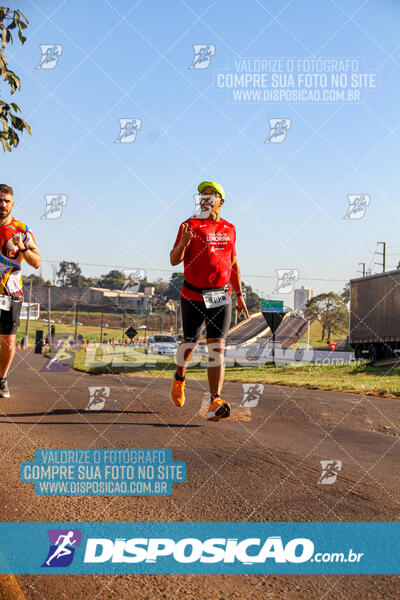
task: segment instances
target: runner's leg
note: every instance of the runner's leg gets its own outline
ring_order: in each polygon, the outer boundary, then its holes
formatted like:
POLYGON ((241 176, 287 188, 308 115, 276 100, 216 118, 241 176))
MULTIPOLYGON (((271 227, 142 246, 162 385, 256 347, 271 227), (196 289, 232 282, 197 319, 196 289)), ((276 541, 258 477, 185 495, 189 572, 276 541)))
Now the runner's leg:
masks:
POLYGON ((176 374, 180 377, 185 377, 186 370, 189 363, 192 357, 194 350, 198 344, 198 341, 194 342, 191 342, 185 339, 180 343, 180 344, 177 350, 176 357, 177 368, 176 369, 176 374))
POLYGON ((15 334, 8 335, 0 334, 0 378, 6 378, 15 354, 16 338, 15 334))
POLYGON ((225 341, 223 338, 208 338, 207 341, 209 361, 208 364, 208 377, 210 393, 212 395, 221 395, 225 372, 225 357, 224 359, 225 341))
POLYGON ((20 320, 20 312, 22 304, 20 301, 11 300, 11 307, 9 311, 1 310, 0 313, 0 379, 5 379, 7 375, 15 354, 16 346, 16 333, 20 320))
POLYGON ((181 305, 182 323, 184 338, 177 350, 176 357, 177 368, 176 372, 178 376, 183 378, 191 358, 200 338, 205 318, 205 306, 203 301, 192 301, 181 297, 181 305))
POLYGON ((225 340, 230 325, 232 306, 230 301, 229 303, 217 308, 207 309, 206 314, 207 341, 209 358, 208 369, 208 378, 211 395, 221 395, 225 372, 225 340))

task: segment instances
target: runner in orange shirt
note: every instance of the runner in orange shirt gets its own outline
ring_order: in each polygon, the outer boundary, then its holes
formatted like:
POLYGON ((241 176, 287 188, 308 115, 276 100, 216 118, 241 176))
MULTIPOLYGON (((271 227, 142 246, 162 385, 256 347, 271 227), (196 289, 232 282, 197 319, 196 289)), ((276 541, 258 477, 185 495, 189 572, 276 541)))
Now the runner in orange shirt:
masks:
POLYGON ((30 228, 23 223, 14 219, 10 214, 14 206, 12 187, 0 183, 0 308, 0 397, 10 397, 7 381, 7 375, 15 354, 16 331, 18 327, 23 295, 21 271, 23 257, 29 265, 35 268, 39 268, 41 263, 40 255, 30 228))

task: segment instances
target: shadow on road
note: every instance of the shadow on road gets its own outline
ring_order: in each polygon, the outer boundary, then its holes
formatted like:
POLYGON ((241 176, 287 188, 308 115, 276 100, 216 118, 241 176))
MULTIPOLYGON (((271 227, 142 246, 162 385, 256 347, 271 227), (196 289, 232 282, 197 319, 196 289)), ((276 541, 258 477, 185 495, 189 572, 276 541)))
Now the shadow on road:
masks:
POLYGON ((16 417, 39 416, 65 415, 82 414, 88 415, 91 414, 145 414, 156 415, 159 413, 152 411, 137 411, 115 410, 97 410, 71 409, 57 409, 52 411, 44 412, 26 413, 0 414, 0 416, 7 417, 16 417))
POLYGON ((117 426, 121 427, 131 425, 136 426, 140 426, 174 428, 198 428, 203 425, 179 423, 146 423, 142 422, 108 421, 93 421, 86 418, 90 415, 110 414, 114 415, 123 414, 143 414, 158 415, 158 412, 146 411, 112 411, 108 410, 98 411, 72 410, 55 410, 48 412, 25 413, 2 414, 1 416, 9 419, 5 421, 0 419, 0 424, 15 424, 19 425, 24 424, 35 425, 96 425, 117 426), (48 416, 69 415, 84 414, 86 417, 85 421, 61 421, 57 420, 51 421, 33 421, 11 420, 9 418, 14 417, 35 417, 48 416))

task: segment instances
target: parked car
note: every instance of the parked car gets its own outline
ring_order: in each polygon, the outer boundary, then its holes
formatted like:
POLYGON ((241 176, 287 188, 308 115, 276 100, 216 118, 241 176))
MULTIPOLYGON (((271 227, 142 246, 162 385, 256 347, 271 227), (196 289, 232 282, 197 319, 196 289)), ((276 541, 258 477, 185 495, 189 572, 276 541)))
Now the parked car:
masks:
POLYGON ((71 324, 72 325, 82 326, 83 324, 80 322, 72 321, 71 324))
POLYGON ((174 337, 170 335, 164 334, 151 334, 147 339, 145 345, 145 353, 165 355, 173 356, 175 353, 178 346, 178 343, 174 337))
MULTIPOLYGON (((48 320, 47 318, 42 318, 41 320, 42 322, 46 322, 47 324, 48 320)), ((51 319, 50 318, 50 323, 55 323, 55 321, 51 319)))

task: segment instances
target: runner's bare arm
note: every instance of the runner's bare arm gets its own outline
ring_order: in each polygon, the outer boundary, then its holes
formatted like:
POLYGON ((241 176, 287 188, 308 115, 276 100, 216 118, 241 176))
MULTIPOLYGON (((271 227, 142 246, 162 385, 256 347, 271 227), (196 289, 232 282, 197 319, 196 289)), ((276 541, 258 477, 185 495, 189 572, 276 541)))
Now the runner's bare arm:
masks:
POLYGON ((11 240, 17 245, 19 249, 23 251, 23 255, 25 259, 29 266, 31 266, 35 268, 39 268, 41 264, 41 257, 38 248, 30 248, 25 250, 26 247, 20 236, 21 235, 16 234, 11 240))
POLYGON ((231 274, 230 281, 236 293, 238 293, 241 295, 237 295, 237 301, 236 308, 240 316, 240 314, 244 311, 247 319, 249 315, 243 296, 241 294, 241 278, 240 269, 238 261, 236 254, 232 259, 232 269, 231 274))
POLYGON ((190 243, 193 237, 193 233, 189 229, 189 223, 184 223, 182 227, 181 239, 177 245, 171 250, 170 255, 170 262, 172 266, 176 266, 183 261, 186 249, 190 243))
POLYGON ((41 257, 38 249, 28 249, 28 250, 24 252, 24 257, 28 265, 37 269, 40 267, 41 263, 41 257))

